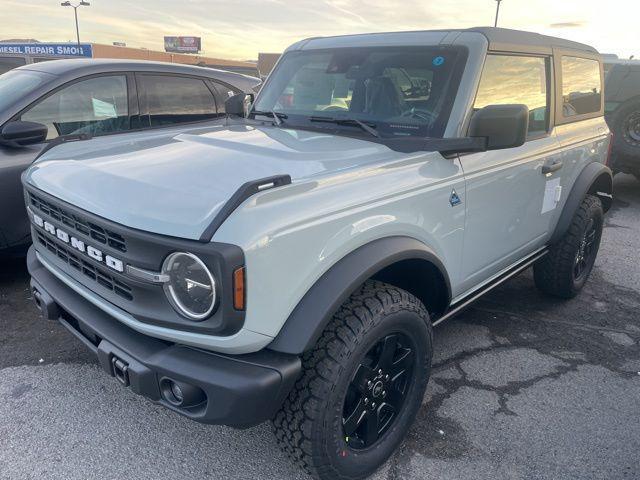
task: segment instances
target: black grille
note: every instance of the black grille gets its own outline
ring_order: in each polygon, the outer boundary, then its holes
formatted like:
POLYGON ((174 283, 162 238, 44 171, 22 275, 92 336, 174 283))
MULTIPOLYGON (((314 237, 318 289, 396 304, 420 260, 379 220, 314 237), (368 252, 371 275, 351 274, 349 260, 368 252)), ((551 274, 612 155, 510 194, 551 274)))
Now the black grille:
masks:
POLYGON ((201 322, 193 322, 184 318, 172 308, 161 285, 139 281, 113 269, 101 262, 78 250, 62 239, 38 226, 34 218, 32 228, 33 241, 44 262, 47 258, 58 268, 101 296, 105 301, 126 312, 138 321, 151 325, 213 335, 233 335, 242 328, 245 313, 233 308, 233 272, 245 264, 243 250, 238 246, 216 242, 203 242, 147 232, 120 224, 68 203, 34 187, 25 182, 25 203, 33 213, 89 246, 95 247, 128 265, 135 266, 153 271, 160 271, 166 256, 175 251, 187 251, 197 255, 207 264, 216 278, 220 279, 219 306, 214 314, 201 322))
POLYGON ((48 238, 42 232, 37 232, 37 240, 39 244, 47 248, 53 254, 76 270, 104 287, 129 301, 133 300, 132 290, 130 286, 116 279, 104 270, 93 265, 74 253, 48 238))
POLYGON ((66 210, 29 192, 29 199, 31 207, 36 209, 42 213, 55 219, 78 232, 90 237, 96 241, 115 249, 123 253, 127 251, 125 239, 121 235, 100 226, 66 210))

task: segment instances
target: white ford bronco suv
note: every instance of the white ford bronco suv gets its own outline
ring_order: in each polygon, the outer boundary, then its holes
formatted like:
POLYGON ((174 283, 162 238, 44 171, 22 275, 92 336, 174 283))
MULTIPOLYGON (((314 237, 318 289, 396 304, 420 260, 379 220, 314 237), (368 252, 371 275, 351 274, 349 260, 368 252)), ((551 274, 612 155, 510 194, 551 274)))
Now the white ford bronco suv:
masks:
POLYGON ((603 116, 602 61, 590 46, 530 33, 480 27, 470 30, 388 33, 307 39, 289 47, 255 99, 236 94, 226 101, 227 118, 204 124, 57 142, 22 176, 34 243, 27 257, 34 298, 46 318, 60 322, 96 354, 103 369, 136 392, 198 422, 246 427, 271 419, 278 442, 306 470, 320 479, 358 479, 371 474, 394 452, 421 408, 433 352, 432 329, 511 276, 533 266, 537 288, 565 299, 577 294, 589 276, 600 244, 604 213, 612 204, 612 175, 607 165, 610 136, 603 116))

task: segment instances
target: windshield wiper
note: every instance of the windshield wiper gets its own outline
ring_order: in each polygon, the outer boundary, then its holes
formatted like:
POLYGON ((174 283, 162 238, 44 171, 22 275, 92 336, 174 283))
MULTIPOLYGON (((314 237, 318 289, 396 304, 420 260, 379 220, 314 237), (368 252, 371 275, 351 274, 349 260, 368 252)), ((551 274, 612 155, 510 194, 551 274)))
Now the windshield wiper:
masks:
POLYGON ((284 119, 288 118, 287 115, 279 112, 271 111, 257 111, 255 110, 250 113, 253 113, 255 118, 255 115, 258 115, 265 116, 273 118, 273 119, 277 126, 281 126, 283 122, 282 119, 284 119))
POLYGON ((377 138, 380 138, 380 135, 375 128, 375 125, 368 124, 354 118, 338 118, 319 116, 313 116, 309 118, 309 121, 314 122, 318 122, 333 123, 338 125, 357 126, 371 135, 377 138))

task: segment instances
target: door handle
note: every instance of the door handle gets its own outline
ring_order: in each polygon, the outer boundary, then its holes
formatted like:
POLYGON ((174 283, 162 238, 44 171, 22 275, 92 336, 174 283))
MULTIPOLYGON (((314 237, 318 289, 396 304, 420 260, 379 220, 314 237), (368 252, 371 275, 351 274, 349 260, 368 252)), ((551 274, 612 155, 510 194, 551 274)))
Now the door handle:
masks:
POLYGON ((548 165, 544 165, 542 168, 542 175, 546 175, 550 174, 559 170, 563 167, 563 163, 559 161, 548 165))

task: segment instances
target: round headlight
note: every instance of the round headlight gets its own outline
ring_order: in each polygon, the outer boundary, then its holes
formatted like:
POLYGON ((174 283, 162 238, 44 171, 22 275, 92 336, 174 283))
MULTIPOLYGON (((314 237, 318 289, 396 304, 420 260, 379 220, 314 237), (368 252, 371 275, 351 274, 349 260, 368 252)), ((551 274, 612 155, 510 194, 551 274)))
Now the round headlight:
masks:
POLYGON ((177 252, 169 255, 165 260, 162 267, 162 273, 168 276, 168 280, 163 286, 166 295, 174 309, 191 320, 202 320, 208 317, 214 309, 216 302, 216 284, 213 276, 205 264, 196 256, 189 253, 177 252))

